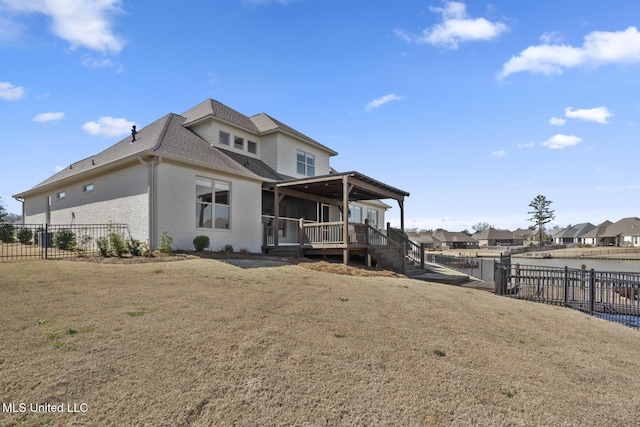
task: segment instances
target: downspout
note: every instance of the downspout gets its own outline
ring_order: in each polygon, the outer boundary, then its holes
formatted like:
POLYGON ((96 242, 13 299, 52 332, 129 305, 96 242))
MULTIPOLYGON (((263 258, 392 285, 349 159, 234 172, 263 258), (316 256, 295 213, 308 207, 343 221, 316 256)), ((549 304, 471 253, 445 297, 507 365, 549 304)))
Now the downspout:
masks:
POLYGON ((156 248, 158 243, 157 240, 157 167, 162 161, 162 157, 150 156, 146 157, 148 161, 143 160, 142 156, 138 156, 139 162, 147 166, 148 170, 148 225, 149 245, 152 251, 156 248))
POLYGON ((22 224, 24 227, 25 223, 25 213, 24 198, 22 197, 14 197, 14 199, 22 204, 21 210, 21 214, 22 224))

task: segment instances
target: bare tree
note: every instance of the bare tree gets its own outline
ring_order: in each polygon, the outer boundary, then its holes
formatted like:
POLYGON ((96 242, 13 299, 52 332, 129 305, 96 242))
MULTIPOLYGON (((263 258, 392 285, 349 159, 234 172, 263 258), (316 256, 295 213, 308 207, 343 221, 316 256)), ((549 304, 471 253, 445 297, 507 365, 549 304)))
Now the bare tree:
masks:
POLYGON ((472 226, 472 230, 476 233, 484 231, 492 227, 488 222, 480 222, 472 226))

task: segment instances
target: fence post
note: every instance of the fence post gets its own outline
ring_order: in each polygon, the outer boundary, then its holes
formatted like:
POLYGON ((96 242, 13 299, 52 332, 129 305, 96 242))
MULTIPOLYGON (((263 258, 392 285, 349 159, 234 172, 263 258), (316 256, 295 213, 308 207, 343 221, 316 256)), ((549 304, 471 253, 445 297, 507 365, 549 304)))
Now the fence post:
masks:
POLYGON ((420 268, 423 269, 425 268, 425 245, 424 243, 420 243, 420 268))
POLYGON ((564 306, 567 306, 568 304, 568 286, 569 282, 568 275, 568 266, 565 266, 564 277, 564 306))
POLYGON ((45 223, 44 246, 45 250, 44 251, 44 258, 47 259, 48 257, 48 246, 49 238, 48 227, 48 223, 45 223))
POLYGON ((590 271, 590 303, 589 301, 590 307, 590 314, 593 315, 595 306, 595 273, 593 267, 590 271))

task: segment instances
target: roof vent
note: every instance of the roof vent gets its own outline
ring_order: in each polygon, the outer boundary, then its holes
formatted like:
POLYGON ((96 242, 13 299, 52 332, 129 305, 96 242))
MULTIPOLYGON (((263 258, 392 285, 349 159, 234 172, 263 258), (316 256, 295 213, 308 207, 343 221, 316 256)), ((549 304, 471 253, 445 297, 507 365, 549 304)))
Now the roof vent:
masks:
POLYGON ((95 165, 95 161, 96 160, 92 159, 92 166, 95 165))
POLYGON ((135 142, 136 140, 136 136, 137 132, 136 127, 137 126, 133 125, 131 131, 132 138, 131 142, 135 142))
POLYGON ((72 164, 70 164, 69 169, 71 170, 73 168, 72 164))

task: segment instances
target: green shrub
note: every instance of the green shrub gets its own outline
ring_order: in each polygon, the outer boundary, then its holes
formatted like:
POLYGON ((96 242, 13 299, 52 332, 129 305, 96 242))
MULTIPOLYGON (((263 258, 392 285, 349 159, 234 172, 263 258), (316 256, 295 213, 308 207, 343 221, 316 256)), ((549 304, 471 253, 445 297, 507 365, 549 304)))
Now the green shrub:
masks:
POLYGON ((100 256, 105 257, 111 256, 110 255, 109 240, 106 236, 102 236, 98 238, 96 242, 100 256))
POLYGON ((210 239, 208 236, 200 235, 196 237, 195 237, 193 241, 193 246, 194 244, 195 251, 200 252, 210 247, 210 239))
POLYGON ((158 245, 158 251, 165 254, 171 254, 173 250, 172 247, 173 239, 172 237, 168 235, 168 231, 167 230, 163 230, 161 235, 160 242, 158 245))
POLYGON ((230 254, 234 252, 233 246, 230 244, 226 244, 221 250, 220 252, 230 254))
POLYGON ((129 253, 133 256, 140 256, 142 253, 142 246, 140 241, 136 239, 130 238, 127 242, 128 249, 129 253))
POLYGON ((10 243, 14 242, 14 229, 15 229, 13 225, 8 223, 4 223, 0 224, 0 240, 5 243, 10 243))
POLYGON ((74 232, 69 229, 63 228, 56 231, 53 236, 53 242, 56 247, 61 250, 71 250, 75 249, 76 245, 76 237, 74 232))
POLYGON ((17 233, 17 237, 21 244, 29 244, 32 242, 33 236, 33 232, 31 229, 27 228, 21 228, 17 233))
POLYGON ((109 233, 109 237, 110 251, 113 256, 120 257, 124 254, 128 252, 129 248, 127 243, 124 238, 123 234, 113 231, 109 233))

